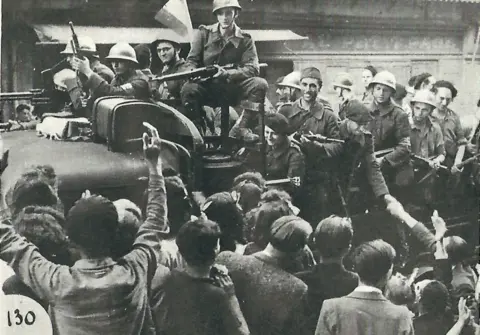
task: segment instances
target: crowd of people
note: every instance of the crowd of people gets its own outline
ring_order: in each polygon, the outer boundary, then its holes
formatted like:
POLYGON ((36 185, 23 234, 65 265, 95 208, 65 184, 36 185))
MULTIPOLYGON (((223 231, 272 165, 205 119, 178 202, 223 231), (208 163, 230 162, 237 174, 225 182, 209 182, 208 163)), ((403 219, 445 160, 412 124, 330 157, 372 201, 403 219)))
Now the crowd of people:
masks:
POLYGON ((449 235, 444 219, 433 213, 434 234, 410 215, 397 200, 390 201, 387 208, 422 245, 425 252, 413 271, 407 273, 396 265, 396 250, 381 238, 353 246, 355 233, 350 218, 331 215, 318 222, 308 222, 300 217, 301 210, 293 204, 289 192, 269 187, 260 173, 246 172, 236 177, 230 190, 205 197, 200 193, 189 192, 180 177, 169 170, 163 171, 160 155, 161 141, 156 131, 143 136, 145 158, 149 170, 148 199, 146 204, 135 204, 125 198, 113 201, 86 191, 66 214, 57 192, 58 180, 51 166, 36 166, 24 172, 11 191, 8 202, 11 215, 0 224, 0 257, 15 273, 3 283, 3 293, 24 295, 35 300, 49 312, 55 334, 412 334, 479 334, 478 306, 480 289, 478 278, 479 267, 473 266, 471 248, 462 237, 449 235))

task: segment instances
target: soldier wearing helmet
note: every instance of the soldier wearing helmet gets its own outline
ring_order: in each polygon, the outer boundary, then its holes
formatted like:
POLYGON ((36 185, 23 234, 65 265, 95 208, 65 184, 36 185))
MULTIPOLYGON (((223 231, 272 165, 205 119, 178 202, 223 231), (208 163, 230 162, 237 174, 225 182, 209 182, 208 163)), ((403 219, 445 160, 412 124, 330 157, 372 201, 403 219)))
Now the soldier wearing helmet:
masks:
MULTIPOLYGON (((157 76, 172 74, 189 70, 184 59, 180 57, 181 46, 180 41, 166 38, 161 38, 154 41, 152 44, 153 49, 156 50, 156 55, 162 64, 160 70, 156 72, 157 76)), ((170 99, 180 99, 181 88, 186 81, 176 80, 162 83, 160 87, 156 88, 152 93, 157 100, 170 99)))
MULTIPOLYGON (((429 160, 430 168, 437 170, 442 162, 445 160, 445 147, 441 128, 436 122, 432 122, 430 117, 436 107, 435 96, 430 90, 418 90, 415 94, 411 101, 411 105, 413 116, 413 124, 410 136, 412 153, 429 160)), ((432 175, 421 183, 423 184, 415 189, 416 201, 415 205, 430 205, 434 203, 434 191, 436 175, 432 175)), ((426 174, 421 172, 421 179, 426 174)))
POLYGON ((226 70, 219 67, 219 71, 212 80, 201 83, 188 82, 183 87, 181 93, 181 100, 189 117, 202 128, 204 124, 201 109, 202 105, 218 105, 220 97, 232 106, 240 104, 244 110, 236 125, 238 136, 246 140, 256 141, 260 137, 256 134, 251 134, 248 128, 253 129, 257 123, 257 115, 261 104, 263 104, 268 87, 267 81, 259 77, 259 62, 256 48, 251 36, 243 31, 236 25, 235 20, 242 9, 237 0, 213 0, 213 15, 217 18, 217 23, 207 26, 201 25, 193 40, 191 49, 187 59, 188 67, 193 68, 215 65, 221 66, 230 64, 234 64, 237 68, 226 70))
POLYGON ((333 84, 333 87, 337 94, 340 102, 339 105, 339 116, 340 120, 345 120, 345 111, 344 109, 347 103, 354 98, 353 89, 354 84, 353 83, 353 78, 347 73, 343 72, 338 74, 333 84))
MULTIPOLYGON (((95 43, 90 37, 86 36, 78 36, 79 47, 81 47, 76 51, 83 56, 89 59, 91 69, 109 83, 113 80, 114 76, 113 71, 109 67, 105 65, 100 62, 95 43)), ((65 48, 61 53, 67 56, 67 60, 70 64, 73 58, 72 40, 69 40, 65 48)))
MULTIPOLYGON (((320 101, 318 97, 322 84, 322 80, 320 72, 316 67, 309 67, 301 71, 300 80, 300 86, 302 89, 302 96, 290 106, 284 105, 279 109, 279 113, 283 115, 288 119, 290 126, 290 133, 296 133, 295 137, 299 135, 303 150, 306 156, 306 174, 305 178, 304 189, 301 196, 305 198, 301 201, 305 206, 301 211, 304 218, 311 223, 318 223, 325 215, 328 208, 327 194, 329 177, 325 165, 320 162, 318 158, 318 148, 314 142, 306 139, 302 134, 317 134, 331 138, 339 139, 338 117, 332 110, 320 101)), ((324 144, 328 146, 331 144, 324 144)))
POLYGON ((374 77, 369 86, 372 91, 373 101, 367 106, 372 114, 373 119, 368 128, 373 135, 376 150, 392 149, 394 150, 378 159, 378 160, 387 183, 391 189, 392 193, 399 197, 404 196, 408 196, 404 188, 410 184, 413 178, 413 173, 410 162, 410 152, 411 148, 410 139, 410 125, 408 120, 408 116, 403 109, 393 102, 392 98, 396 90, 396 79, 394 75, 387 71, 381 71, 374 77))
POLYGON ((140 71, 136 69, 138 65, 134 48, 127 43, 120 42, 114 45, 110 50, 109 55, 105 58, 110 61, 115 73, 115 77, 110 84, 97 74, 91 69, 89 60, 86 58, 83 59, 75 58, 71 61, 72 67, 82 73, 87 79, 84 85, 92 91, 93 99, 104 96, 123 96, 146 100, 150 98, 149 78, 140 71))
POLYGON ((285 76, 277 85, 277 95, 281 95, 283 98, 282 104, 277 105, 277 109, 281 107, 284 104, 291 105, 300 98, 302 91, 300 84, 300 79, 301 73, 298 71, 294 71, 285 76))

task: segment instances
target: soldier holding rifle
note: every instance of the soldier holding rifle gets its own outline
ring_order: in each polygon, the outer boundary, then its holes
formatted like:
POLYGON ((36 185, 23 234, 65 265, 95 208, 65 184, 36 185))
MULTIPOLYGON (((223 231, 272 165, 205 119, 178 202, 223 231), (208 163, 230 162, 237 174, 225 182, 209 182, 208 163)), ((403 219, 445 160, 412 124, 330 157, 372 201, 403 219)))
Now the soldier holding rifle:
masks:
POLYGON ((259 77, 259 62, 256 47, 250 35, 244 32, 236 25, 235 21, 241 10, 237 0, 213 0, 213 13, 216 17, 218 22, 212 25, 206 26, 201 25, 198 32, 194 38, 190 52, 187 58, 187 63, 190 68, 196 68, 213 65, 218 66, 218 73, 210 80, 202 82, 186 82, 181 91, 181 100, 186 109, 187 116, 196 123, 200 130, 205 130, 204 113, 201 106, 208 105, 215 107, 221 104, 235 105, 240 104, 244 111, 236 126, 237 134, 233 134, 245 140, 255 141, 259 139, 259 136, 248 131, 256 126, 258 112, 263 110, 263 106, 268 85, 264 79, 259 77), (229 64, 235 64, 237 68, 226 70, 220 67, 229 64))

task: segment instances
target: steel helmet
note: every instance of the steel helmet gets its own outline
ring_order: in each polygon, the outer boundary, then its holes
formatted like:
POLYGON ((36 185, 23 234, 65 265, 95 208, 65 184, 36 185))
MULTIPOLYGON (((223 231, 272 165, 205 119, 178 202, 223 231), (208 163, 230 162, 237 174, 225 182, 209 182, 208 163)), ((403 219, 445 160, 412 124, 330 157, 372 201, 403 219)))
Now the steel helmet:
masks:
POLYGON ((67 90, 67 86, 66 81, 71 80, 75 78, 77 78, 76 72, 70 69, 65 68, 58 72, 54 74, 53 78, 53 82, 54 82, 56 88, 62 91, 66 91, 67 90))
POLYGON ((411 100, 412 105, 416 102, 424 103, 431 106, 435 109, 437 107, 434 94, 431 91, 427 90, 420 90, 416 92, 414 96, 411 100))
POLYGON ((239 4, 238 0, 214 0, 213 3, 213 8, 212 12, 214 15, 216 11, 220 9, 225 8, 231 7, 241 10, 242 8, 239 4))
POLYGON ((345 72, 342 72, 338 74, 333 84, 334 89, 335 88, 338 87, 350 90, 351 91, 353 87, 353 79, 351 75, 345 72))
MULTIPOLYGON (((87 53, 96 54, 97 52, 96 46, 94 42, 90 37, 86 36, 78 36, 79 48, 81 50, 76 50, 87 53)), ((73 40, 71 37, 67 43, 65 49, 60 53, 63 54, 69 54, 69 55, 73 54, 73 52, 71 44, 73 40)))
POLYGON ((278 86, 283 87, 287 87, 297 89, 303 89, 300 85, 300 81, 301 73, 298 71, 294 71, 284 77, 282 81, 278 84, 278 86))
POLYGON ((125 60, 138 64, 135 51, 133 47, 127 43, 123 42, 121 42, 116 44, 110 49, 109 54, 106 58, 106 59, 111 60, 125 60))
POLYGON ((391 72, 387 71, 382 71, 378 73, 377 73, 374 77, 369 85, 369 87, 371 87, 375 84, 382 84, 387 86, 393 89, 393 91, 396 91, 396 79, 394 75, 391 72))

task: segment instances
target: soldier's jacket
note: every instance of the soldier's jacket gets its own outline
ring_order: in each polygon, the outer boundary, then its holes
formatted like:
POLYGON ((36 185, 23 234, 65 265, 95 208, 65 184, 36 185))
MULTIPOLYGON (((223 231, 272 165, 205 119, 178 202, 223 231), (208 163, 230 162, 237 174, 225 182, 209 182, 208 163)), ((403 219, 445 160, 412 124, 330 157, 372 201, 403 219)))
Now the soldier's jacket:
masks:
POLYGON ((433 156, 445 155, 445 148, 444 144, 443 135, 440 126, 436 123, 431 122, 430 119, 427 119, 427 125, 425 129, 418 128, 415 124, 412 126, 410 138, 411 142, 412 153, 419 156, 427 159, 433 156))
POLYGON ((324 147, 324 155, 331 159, 331 163, 335 168, 334 172, 348 198, 355 186, 359 187, 362 191, 362 186, 366 181, 376 197, 380 197, 390 193, 386 184, 378 163, 374 155, 375 147, 371 134, 365 134, 365 142, 363 145, 349 138, 346 129, 346 124, 340 125, 340 137, 345 140, 345 144, 337 144, 324 147))
POLYGON ((189 68, 196 68, 213 65, 221 65, 234 64, 238 66, 236 69, 232 69, 227 71, 229 75, 228 77, 231 82, 238 82, 259 75, 259 62, 256 48, 251 36, 243 31, 235 24, 234 35, 227 40, 223 38, 219 31, 219 23, 207 26, 200 25, 198 31, 194 37, 189 55, 188 54, 187 61, 189 68))
MULTIPOLYGON (((173 80, 163 83, 161 83, 159 87, 152 91, 154 98, 158 100, 174 98, 172 99, 180 99, 180 92, 185 80, 173 80)), ((185 59, 181 58, 166 69, 162 69, 157 75, 158 76, 168 75, 186 71, 189 69, 185 59)))
POLYGON ((99 62, 98 62, 92 67, 92 71, 97 74, 104 79, 107 83, 111 83, 111 82, 115 76, 114 72, 107 66, 99 62))
POLYGON ((381 150, 389 148, 394 148, 393 152, 385 155, 385 159, 389 162, 392 167, 396 167, 408 161, 409 161, 410 149, 410 126, 407 114, 398 105, 391 103, 386 106, 380 106, 373 102, 368 106, 374 119, 370 123, 368 127, 374 138, 375 150, 381 150))
POLYGON ((464 145, 467 143, 462 127, 460 119, 456 113, 450 109, 447 109, 446 117, 442 120, 432 115, 432 120, 438 123, 442 130, 444 138, 446 152, 449 157, 455 157, 459 146, 464 145))
MULTIPOLYGON (((266 153, 266 180, 300 177, 300 182, 302 182, 305 174, 305 163, 303 154, 298 146, 289 141, 283 146, 275 149, 269 146, 266 153)), ((284 188, 288 192, 293 190, 293 187, 290 185, 284 188)))
POLYGON ((122 96, 147 100, 151 97, 148 77, 144 75, 141 71, 132 69, 124 73, 124 74, 115 76, 111 83, 109 84, 97 74, 93 73, 86 83, 86 86, 91 89, 92 93, 93 99, 104 96, 122 96))

